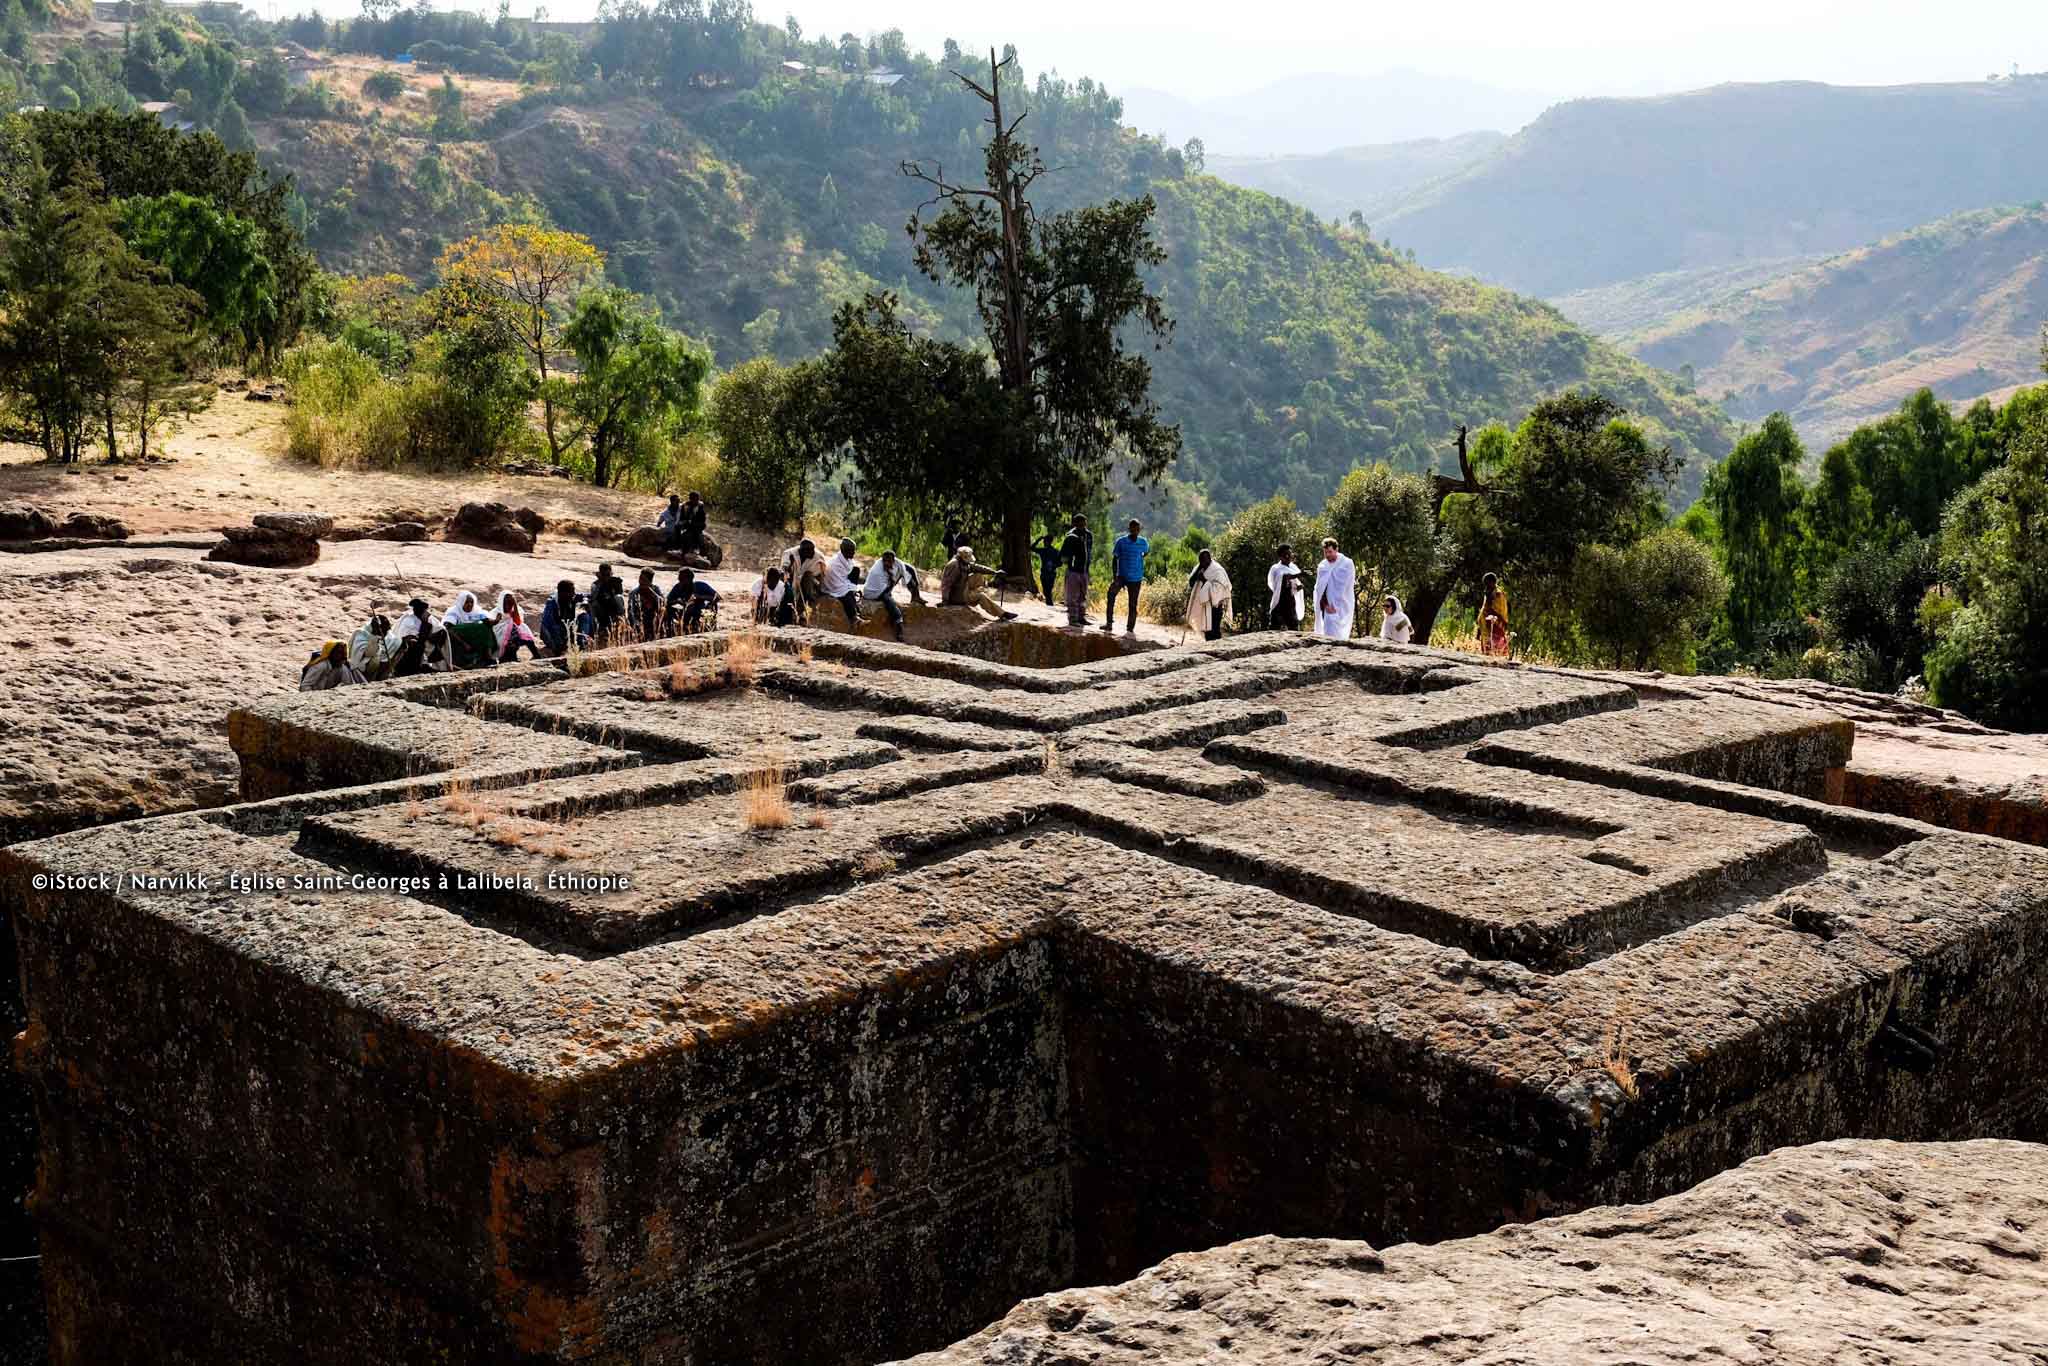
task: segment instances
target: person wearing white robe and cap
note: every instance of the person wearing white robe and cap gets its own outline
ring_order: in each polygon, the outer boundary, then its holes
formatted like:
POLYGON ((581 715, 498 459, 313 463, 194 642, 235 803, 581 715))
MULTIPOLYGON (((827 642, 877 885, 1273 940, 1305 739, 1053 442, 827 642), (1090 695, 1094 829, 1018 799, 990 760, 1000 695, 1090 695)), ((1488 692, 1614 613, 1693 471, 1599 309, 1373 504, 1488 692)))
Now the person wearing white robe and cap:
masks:
POLYGON ((1220 640, 1224 626, 1230 625, 1232 590, 1230 580, 1222 565, 1214 560, 1211 550, 1203 549, 1198 553, 1198 564, 1187 579, 1189 588, 1187 618, 1190 628, 1201 632, 1205 640, 1220 640))
POLYGON ((1277 549, 1276 561, 1268 571, 1269 605, 1268 620, 1271 629, 1298 631, 1304 622, 1305 602, 1301 581, 1304 570, 1293 559, 1291 546, 1283 545, 1277 549))
POLYGON ((1351 559, 1341 554, 1333 537, 1323 541, 1323 558, 1317 570, 1314 592, 1317 634, 1333 639, 1348 640, 1352 633, 1355 605, 1355 566, 1351 559))
POLYGON ((1381 640, 1394 643, 1407 644, 1412 641, 1413 629, 1411 620, 1405 613, 1397 595, 1388 592, 1383 602, 1383 616, 1379 633, 1381 640))

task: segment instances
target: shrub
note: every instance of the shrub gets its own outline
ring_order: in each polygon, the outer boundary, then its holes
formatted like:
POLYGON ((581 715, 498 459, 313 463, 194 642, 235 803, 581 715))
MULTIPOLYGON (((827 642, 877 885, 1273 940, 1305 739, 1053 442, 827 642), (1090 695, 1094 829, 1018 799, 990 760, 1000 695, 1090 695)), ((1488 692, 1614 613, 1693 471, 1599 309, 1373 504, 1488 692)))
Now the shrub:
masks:
POLYGON ((1623 549, 1594 545, 1582 551, 1577 564, 1581 625, 1588 639, 1601 646, 1616 665, 1644 669, 1656 661, 1677 669, 1689 662, 1696 641, 1727 599, 1728 585, 1709 550, 1681 529, 1668 528, 1623 549))
POLYGON ((366 97, 382 103, 391 103, 401 98, 406 88, 406 82, 396 72, 381 70, 367 77, 362 84, 362 92, 366 97))

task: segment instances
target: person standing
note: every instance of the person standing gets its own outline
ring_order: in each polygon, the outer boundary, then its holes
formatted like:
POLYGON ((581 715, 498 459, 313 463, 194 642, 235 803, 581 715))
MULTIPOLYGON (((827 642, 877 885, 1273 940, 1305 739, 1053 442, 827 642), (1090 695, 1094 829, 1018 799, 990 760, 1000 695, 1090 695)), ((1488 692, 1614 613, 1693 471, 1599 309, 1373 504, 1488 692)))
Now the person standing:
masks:
POLYGON ((1413 632, 1412 622, 1403 610, 1398 595, 1388 593, 1383 602, 1383 615, 1379 635, 1382 640, 1393 643, 1406 644, 1411 643, 1413 632))
POLYGON ((914 567, 899 561, 892 550, 884 552, 870 571, 863 589, 863 595, 867 602, 880 604, 889 619, 896 639, 900 644, 904 639, 904 616, 901 606, 893 599, 896 587, 906 587, 912 601, 923 607, 918 574, 914 567))
POLYGON ((1350 558, 1342 555, 1334 538, 1323 540, 1323 558, 1318 567, 1314 589, 1316 610, 1316 633, 1329 639, 1348 640, 1352 633, 1355 610, 1355 566, 1350 558))
POLYGON ((1101 629, 1108 632, 1113 629, 1117 598, 1120 591, 1128 591, 1127 633, 1135 630, 1140 588, 1145 579, 1145 562, 1150 542, 1140 534, 1141 527, 1137 518, 1128 521, 1126 533, 1115 540, 1112 547, 1112 580, 1108 591, 1105 619, 1101 629))
POLYGON ((956 553, 964 538, 959 523, 956 519, 947 519, 942 541, 946 556, 950 560, 956 553))
POLYGON ((1509 616, 1507 596, 1494 572, 1483 574, 1481 602, 1479 609, 1479 640, 1482 654, 1506 657, 1510 652, 1509 616))
POLYGON ((1043 600, 1048 607, 1054 605, 1061 560, 1061 547, 1050 528, 1031 545, 1036 555, 1043 600))
POLYGON ((1085 629, 1088 623, 1086 614, 1090 566, 1092 559, 1092 537, 1082 514, 1075 514, 1061 545, 1060 557, 1064 572, 1064 599, 1070 628, 1085 629))
POLYGON ((1276 562, 1269 568, 1268 579, 1269 595, 1269 624, 1271 629, 1299 632, 1304 620, 1303 570, 1293 559, 1291 545, 1281 545, 1276 552, 1276 562))
POLYGON ((1188 596, 1187 619, 1190 627, 1201 631, 1205 640, 1218 640, 1231 620, 1232 587, 1226 571, 1220 563, 1215 562, 1211 551, 1205 548, 1198 552, 1198 562, 1188 579, 1188 596))

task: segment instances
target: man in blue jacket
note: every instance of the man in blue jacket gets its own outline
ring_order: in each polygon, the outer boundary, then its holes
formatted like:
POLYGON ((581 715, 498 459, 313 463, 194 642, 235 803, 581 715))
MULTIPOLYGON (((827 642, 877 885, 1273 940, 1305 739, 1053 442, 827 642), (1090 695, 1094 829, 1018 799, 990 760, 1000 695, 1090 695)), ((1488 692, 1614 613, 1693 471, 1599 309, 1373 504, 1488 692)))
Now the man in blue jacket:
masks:
POLYGON ((1112 631, 1119 590, 1128 592, 1127 632, 1135 631, 1140 587, 1145 579, 1145 559, 1149 549, 1149 541, 1140 534, 1140 521, 1133 519, 1127 523, 1127 533, 1113 541, 1111 560, 1112 579, 1108 592, 1105 620, 1100 629, 1112 631))

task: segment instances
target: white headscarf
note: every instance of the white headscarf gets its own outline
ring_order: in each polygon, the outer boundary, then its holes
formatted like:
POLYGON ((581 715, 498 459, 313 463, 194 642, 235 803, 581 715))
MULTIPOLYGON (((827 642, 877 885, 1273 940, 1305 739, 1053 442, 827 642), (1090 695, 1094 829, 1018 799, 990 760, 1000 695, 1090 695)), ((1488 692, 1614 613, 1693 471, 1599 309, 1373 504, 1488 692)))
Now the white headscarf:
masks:
POLYGON ((1384 597, 1393 603, 1393 609, 1383 616, 1379 634, 1381 639, 1389 642, 1406 644, 1411 642, 1413 631, 1412 622, 1405 612, 1398 595, 1389 592, 1384 597))
POLYGON ((487 614, 477 606, 479 600, 476 594, 467 590, 458 593, 448 609, 443 614, 442 619, 443 625, 465 624, 483 620, 487 614), (465 600, 471 604, 467 609, 462 606, 465 600))

